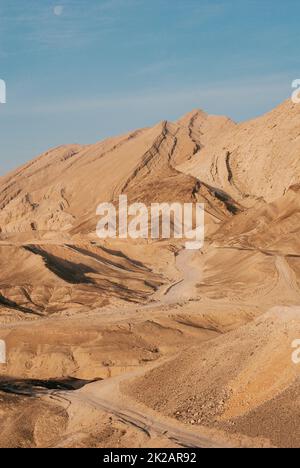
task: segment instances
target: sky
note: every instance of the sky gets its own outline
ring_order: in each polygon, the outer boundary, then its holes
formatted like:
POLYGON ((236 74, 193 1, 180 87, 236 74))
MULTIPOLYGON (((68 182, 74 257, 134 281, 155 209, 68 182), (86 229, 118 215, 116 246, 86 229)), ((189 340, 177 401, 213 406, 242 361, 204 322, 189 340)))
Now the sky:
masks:
POLYGON ((0 176, 54 146, 73 143, 87 144, 140 127, 150 126, 161 120, 174 120, 198 107, 209 113, 227 115, 237 121, 249 119, 268 111, 292 94, 292 80, 300 78, 299 35, 300 0, 38 0, 0 0, 0 79, 5 81, 7 89, 6 104, 0 104, 0 176))

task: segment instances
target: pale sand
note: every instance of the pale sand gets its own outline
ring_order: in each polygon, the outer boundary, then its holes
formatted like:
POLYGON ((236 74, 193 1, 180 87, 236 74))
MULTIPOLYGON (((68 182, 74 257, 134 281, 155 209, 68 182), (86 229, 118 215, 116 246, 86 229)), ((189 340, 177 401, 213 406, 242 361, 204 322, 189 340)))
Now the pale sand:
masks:
MULTIPOLYGON (((92 446, 99 447, 164 446, 299 446, 299 366, 292 363, 292 342, 300 337, 300 237, 300 107, 287 101, 261 118, 237 125, 226 117, 209 116, 201 111, 194 111, 176 122, 164 122, 92 145, 70 145, 54 149, 0 179, 0 339, 6 339, 9 364, 0 367, 0 374, 14 379, 64 379, 69 376, 88 380, 103 379, 76 391, 44 391, 38 399, 0 392, 1 446, 92 446), (130 202, 204 202, 206 211, 206 243, 200 252, 183 251, 184 242, 174 240, 144 241, 99 240, 95 233, 97 204, 104 201, 117 201, 120 193, 127 193, 130 202)), ((33 394, 39 394, 38 388, 32 388, 33 394)))

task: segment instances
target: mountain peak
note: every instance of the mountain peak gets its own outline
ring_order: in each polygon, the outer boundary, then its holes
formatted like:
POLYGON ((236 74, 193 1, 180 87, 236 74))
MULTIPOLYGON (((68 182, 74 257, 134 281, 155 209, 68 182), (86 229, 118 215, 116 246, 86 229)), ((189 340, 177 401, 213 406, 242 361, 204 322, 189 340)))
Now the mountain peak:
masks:
POLYGON ((207 119, 208 115, 206 112, 201 109, 196 108, 196 109, 193 110, 183 115, 177 122, 179 124, 184 126, 190 124, 190 122, 196 119, 201 119, 203 120, 207 119))

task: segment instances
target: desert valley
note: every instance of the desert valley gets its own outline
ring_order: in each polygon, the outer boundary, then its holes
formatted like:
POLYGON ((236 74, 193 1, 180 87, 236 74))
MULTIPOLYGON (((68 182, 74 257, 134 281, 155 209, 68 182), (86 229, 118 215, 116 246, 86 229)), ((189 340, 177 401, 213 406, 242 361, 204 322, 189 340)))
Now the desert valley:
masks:
POLYGON ((71 144, 52 149, 0 179, 0 338, 6 345, 7 362, 0 365, 0 447, 300 447, 300 365, 292 359, 295 343, 300 336, 300 105, 288 100, 261 117, 238 124, 226 117, 209 115, 200 110, 193 111, 174 122, 165 121, 90 145, 71 144), (205 243, 201 250, 186 250, 181 239, 99 239, 96 234, 98 203, 117 203, 121 194, 126 194, 130 203, 199 202, 205 205, 205 243))

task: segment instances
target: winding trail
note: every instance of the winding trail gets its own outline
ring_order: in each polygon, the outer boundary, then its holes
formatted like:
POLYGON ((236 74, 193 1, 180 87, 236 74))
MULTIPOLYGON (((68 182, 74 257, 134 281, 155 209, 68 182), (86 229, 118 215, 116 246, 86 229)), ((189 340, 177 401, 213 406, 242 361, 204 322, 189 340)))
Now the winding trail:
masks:
MULTIPOLYGON (((176 258, 176 267, 182 279, 180 279, 166 287, 166 285, 161 286, 157 292, 152 297, 153 301, 145 304, 122 306, 125 314, 135 313, 137 308, 141 311, 151 310, 162 306, 170 306, 182 302, 188 301, 196 292, 196 285, 202 281, 203 273, 203 262, 195 258, 197 251, 193 250, 186 250, 184 247, 178 254, 176 258)), ((35 320, 19 320, 15 322, 5 323, 0 323, 0 329, 14 329, 26 327, 30 328, 37 325, 42 321, 46 323, 53 322, 53 316, 41 316, 35 320)), ((115 312, 120 312, 120 308, 107 308, 103 307, 100 312, 102 317, 106 313, 113 316, 115 312)), ((87 311, 76 314, 76 319, 87 317, 87 311)), ((55 320, 64 321, 67 317, 55 317, 55 320)), ((98 313, 93 311, 93 318, 98 313)))
MULTIPOLYGON (((163 436, 183 447, 217 448, 224 447, 229 447, 228 441, 219 436, 210 437, 209 429, 196 427, 190 428, 172 418, 168 418, 137 402, 121 392, 120 387, 121 383, 144 375, 150 370, 159 366, 163 363, 174 358, 173 356, 166 359, 162 359, 133 371, 127 372, 118 376, 101 381, 92 383, 77 391, 67 392, 53 392, 53 396, 67 400, 70 404, 70 409, 76 405, 83 406, 87 405, 112 414, 122 421, 139 429, 148 434, 150 438, 154 434, 163 436)), ((202 279, 202 263, 196 258, 196 252, 184 249, 176 256, 176 266, 183 278, 169 287, 152 306, 170 304, 190 298, 196 290, 196 286, 202 279)))
POLYGON ((180 280, 168 287, 163 296, 158 300, 157 305, 175 304, 181 301, 191 299, 196 293, 196 285, 201 282, 203 277, 203 266, 199 259, 196 259, 196 255, 198 251, 182 249, 176 257, 176 267, 182 277, 180 280))
MULTIPOLYGON (((161 436, 182 447, 219 448, 231 446, 226 438, 217 431, 199 427, 189 427, 175 419, 166 417, 124 394, 120 387, 123 382, 142 376, 151 370, 174 358, 174 356, 163 358, 153 363, 144 365, 133 371, 126 372, 120 375, 96 382, 91 383, 78 390, 73 391, 63 390, 52 390, 47 393, 50 397, 61 401, 68 402, 68 412, 73 413, 88 406, 113 415, 119 420, 144 432, 151 438, 161 436)), ((196 285, 202 281, 204 263, 199 256, 199 252, 190 250, 182 249, 176 257, 176 267, 180 275, 181 279, 170 285, 167 290, 161 287, 154 302, 140 307, 140 309, 155 308, 189 300, 192 296, 196 296, 196 285)), ((77 435, 73 433, 70 440, 77 435)), ((136 311, 136 305, 132 308, 136 311)))
POLYGON ((86 405, 113 415, 123 422, 141 430, 147 434, 150 438, 153 436, 162 436, 170 440, 183 447, 214 448, 228 448, 233 447, 224 438, 215 431, 213 437, 210 429, 196 427, 190 428, 174 419, 166 417, 139 403, 120 392, 120 387, 121 383, 134 378, 142 376, 147 372, 152 369, 159 366, 169 359, 164 359, 134 371, 120 375, 119 376, 90 384, 77 391, 71 392, 55 392, 53 395, 69 402, 69 410, 74 411, 79 403, 81 409, 86 405))

